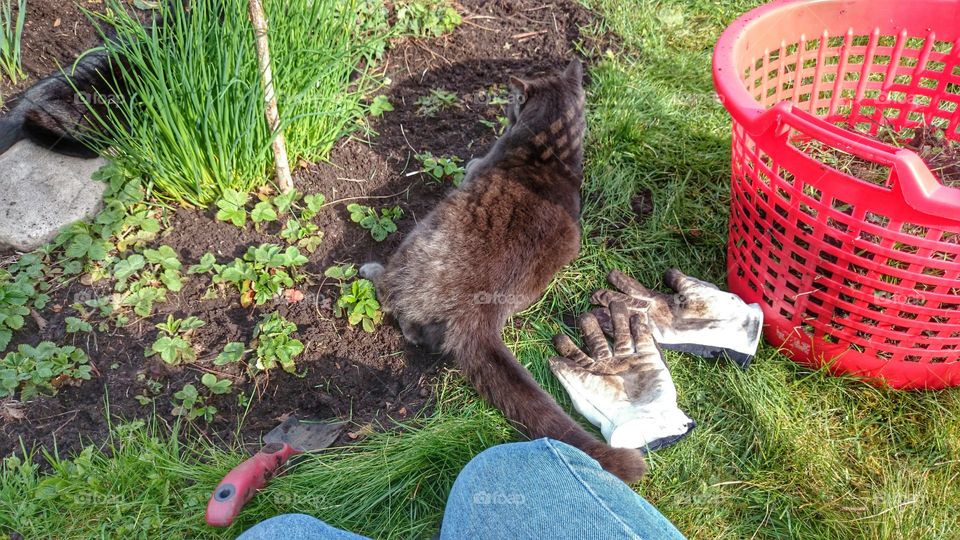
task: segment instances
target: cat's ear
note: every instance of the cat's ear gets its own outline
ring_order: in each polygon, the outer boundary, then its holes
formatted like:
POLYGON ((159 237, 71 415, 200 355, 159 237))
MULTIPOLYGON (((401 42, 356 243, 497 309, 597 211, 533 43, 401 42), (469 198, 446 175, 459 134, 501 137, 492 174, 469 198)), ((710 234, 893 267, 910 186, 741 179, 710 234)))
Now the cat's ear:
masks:
POLYGON ((582 65, 579 59, 574 58, 567 66, 564 72, 564 76, 567 80, 578 83, 581 83, 583 75, 583 70, 582 65))
POLYGON ((514 76, 510 76, 509 81, 510 87, 521 93, 525 95, 527 94, 531 84, 527 81, 514 76))

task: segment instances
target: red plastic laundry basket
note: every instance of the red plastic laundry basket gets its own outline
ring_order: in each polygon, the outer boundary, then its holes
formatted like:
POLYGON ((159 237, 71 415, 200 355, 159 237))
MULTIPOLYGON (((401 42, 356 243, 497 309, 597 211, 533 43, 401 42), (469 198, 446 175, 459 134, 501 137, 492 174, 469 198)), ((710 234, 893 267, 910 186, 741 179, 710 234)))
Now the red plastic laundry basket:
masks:
POLYGON ((910 150, 884 144, 872 138, 883 125, 898 130, 935 125, 951 140, 960 140, 960 3, 953 0, 902 1, 898 0, 843 1, 778 1, 753 10, 734 22, 722 35, 714 52, 713 73, 717 92, 732 117, 732 181, 728 255, 728 281, 731 291, 764 307, 766 338, 797 361, 811 366, 829 365, 832 372, 854 374, 875 383, 910 389, 960 386, 960 189, 942 186, 921 159, 910 150), (883 182, 869 181, 840 171, 809 149, 811 141, 890 169, 883 182))

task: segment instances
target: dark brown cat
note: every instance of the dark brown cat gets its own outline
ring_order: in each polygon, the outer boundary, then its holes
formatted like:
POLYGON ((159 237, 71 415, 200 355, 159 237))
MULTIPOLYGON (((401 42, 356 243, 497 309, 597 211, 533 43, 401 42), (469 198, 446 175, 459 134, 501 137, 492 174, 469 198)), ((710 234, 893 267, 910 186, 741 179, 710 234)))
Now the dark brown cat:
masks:
POLYGON ((585 125, 581 65, 575 59, 563 73, 531 80, 510 79, 514 92, 508 112, 509 126, 487 155, 468 164, 466 177, 461 186, 452 192, 414 229, 388 261, 386 268, 376 263, 365 264, 360 273, 374 282, 385 309, 394 315, 409 341, 434 348, 452 357, 477 390, 531 438, 550 437, 578 447, 600 462, 603 467, 629 483, 639 479, 646 467, 638 450, 612 448, 596 439, 569 417, 518 362, 499 337, 507 318, 536 301, 557 271, 577 257, 580 244, 579 216, 582 175, 582 144, 585 125))

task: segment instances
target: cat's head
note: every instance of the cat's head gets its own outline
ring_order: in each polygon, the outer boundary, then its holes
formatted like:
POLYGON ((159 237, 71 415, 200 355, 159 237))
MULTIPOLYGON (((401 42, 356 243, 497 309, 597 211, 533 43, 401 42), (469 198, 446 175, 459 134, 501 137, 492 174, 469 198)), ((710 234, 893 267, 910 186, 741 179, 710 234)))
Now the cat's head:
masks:
POLYGON ((584 95, 582 85, 583 69, 579 60, 573 59, 563 71, 535 78, 523 79, 516 77, 510 77, 511 98, 507 110, 508 130, 520 125, 534 133, 539 132, 551 125, 559 118, 563 118, 565 123, 583 123, 583 111, 584 95))

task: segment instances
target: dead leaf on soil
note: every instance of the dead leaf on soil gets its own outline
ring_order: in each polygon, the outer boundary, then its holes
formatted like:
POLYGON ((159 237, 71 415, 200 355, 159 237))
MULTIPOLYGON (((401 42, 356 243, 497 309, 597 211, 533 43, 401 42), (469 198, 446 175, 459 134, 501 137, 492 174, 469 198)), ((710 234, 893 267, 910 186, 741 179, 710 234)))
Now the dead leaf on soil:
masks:
POLYGON ((7 422, 18 422, 25 419, 26 415, 23 404, 18 401, 10 398, 0 401, 0 420, 7 422))

